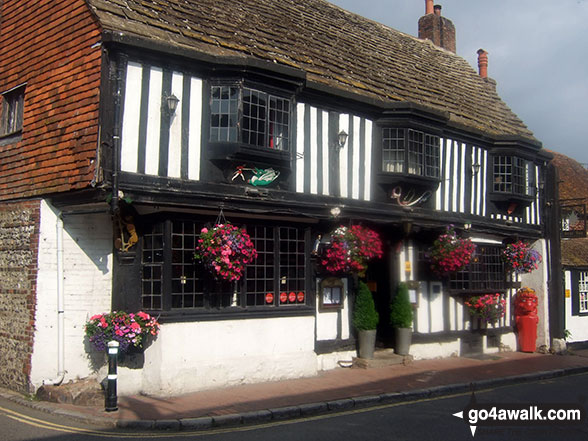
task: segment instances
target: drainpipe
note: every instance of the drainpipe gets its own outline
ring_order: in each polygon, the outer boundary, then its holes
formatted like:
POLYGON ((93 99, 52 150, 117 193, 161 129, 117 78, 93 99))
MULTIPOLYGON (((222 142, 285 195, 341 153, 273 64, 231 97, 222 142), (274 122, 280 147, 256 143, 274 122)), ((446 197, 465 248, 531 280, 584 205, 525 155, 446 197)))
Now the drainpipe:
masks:
POLYGON ((57 216, 56 229, 56 237, 57 249, 56 253, 57 263, 57 321, 58 335, 57 344, 58 368, 57 377, 54 379, 47 379, 43 381, 43 385, 60 385, 63 381, 65 374, 65 354, 64 309, 64 289, 63 282, 64 278, 63 261, 63 219, 60 211, 57 216))
POLYGON ((119 211, 119 184, 121 129, 120 124, 121 124, 122 88, 124 73, 123 59, 119 56, 116 61, 116 65, 114 83, 115 83, 114 108, 112 135, 112 142, 113 146, 112 151, 113 156, 112 159, 112 189, 111 212, 116 215, 119 211))

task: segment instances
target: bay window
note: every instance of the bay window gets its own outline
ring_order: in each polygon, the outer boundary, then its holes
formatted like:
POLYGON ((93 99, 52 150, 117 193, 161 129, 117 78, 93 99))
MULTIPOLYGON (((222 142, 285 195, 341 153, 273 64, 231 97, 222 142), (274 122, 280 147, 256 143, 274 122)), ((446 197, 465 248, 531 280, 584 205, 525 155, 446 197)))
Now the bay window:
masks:
POLYGON ((211 112, 210 133, 210 142, 217 142, 241 143, 252 146, 283 151, 289 151, 290 135, 290 118, 291 104, 289 99, 239 85, 212 85, 211 90, 210 108, 211 112))
POLYGON ((403 174, 430 178, 439 180, 440 176, 440 138, 436 136, 412 129, 398 128, 382 128, 382 172, 389 173, 403 174))

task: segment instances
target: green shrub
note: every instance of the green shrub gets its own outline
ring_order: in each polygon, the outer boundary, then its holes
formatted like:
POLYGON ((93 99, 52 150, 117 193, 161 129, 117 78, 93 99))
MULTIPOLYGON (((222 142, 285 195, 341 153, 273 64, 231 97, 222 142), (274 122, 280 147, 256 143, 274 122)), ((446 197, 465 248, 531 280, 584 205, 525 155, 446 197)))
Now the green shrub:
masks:
POLYGON ((408 292, 408 288, 405 283, 401 282, 398 287, 397 293, 391 303, 390 322, 393 327, 398 328, 410 328, 413 320, 413 310, 409 300, 408 292))
POLYGON ((366 284, 360 281, 359 283, 358 292, 355 302, 353 321, 354 326, 359 330, 371 330, 376 329, 379 319, 371 292, 366 284))

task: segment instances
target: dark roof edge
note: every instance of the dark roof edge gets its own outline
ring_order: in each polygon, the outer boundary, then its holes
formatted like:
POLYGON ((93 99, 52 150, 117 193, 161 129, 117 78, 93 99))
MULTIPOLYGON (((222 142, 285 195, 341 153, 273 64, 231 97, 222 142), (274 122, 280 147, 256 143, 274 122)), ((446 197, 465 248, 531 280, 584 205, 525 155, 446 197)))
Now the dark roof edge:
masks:
POLYGON ((125 34, 118 31, 104 29, 102 33, 102 39, 105 44, 112 44, 153 51, 169 54, 203 62, 209 64, 222 64, 230 66, 238 66, 270 71, 286 76, 302 80, 306 80, 306 73, 304 70, 269 61, 266 61, 245 55, 224 56, 214 55, 194 49, 179 47, 174 44, 167 44, 162 42, 158 42, 134 35, 125 34))

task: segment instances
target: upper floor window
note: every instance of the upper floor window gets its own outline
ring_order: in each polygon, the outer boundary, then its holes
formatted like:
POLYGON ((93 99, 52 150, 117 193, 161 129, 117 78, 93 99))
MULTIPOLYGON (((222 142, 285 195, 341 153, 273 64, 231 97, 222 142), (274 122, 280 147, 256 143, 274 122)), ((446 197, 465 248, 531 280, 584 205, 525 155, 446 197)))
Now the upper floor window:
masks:
POLYGON ((24 96, 25 86, 21 86, 4 93, 1 95, 0 122, 0 136, 8 135, 16 133, 22 130, 23 124, 23 118, 24 96))
POLYGON ((284 151, 289 151, 290 125, 290 114, 291 104, 289 99, 272 95, 268 93, 238 85, 221 85, 211 87, 211 115, 210 140, 214 142, 241 142, 249 145, 284 151))
POLYGON ((411 129, 395 128, 384 128, 382 135, 382 171, 390 173, 400 173, 426 177, 435 179, 439 179, 440 175, 440 140, 438 136, 427 134, 423 132, 411 129))
POLYGON ((496 155, 493 159, 493 186, 492 188, 494 193, 508 194, 516 196, 534 196, 536 191, 535 167, 533 163, 517 156, 503 155, 496 155))

